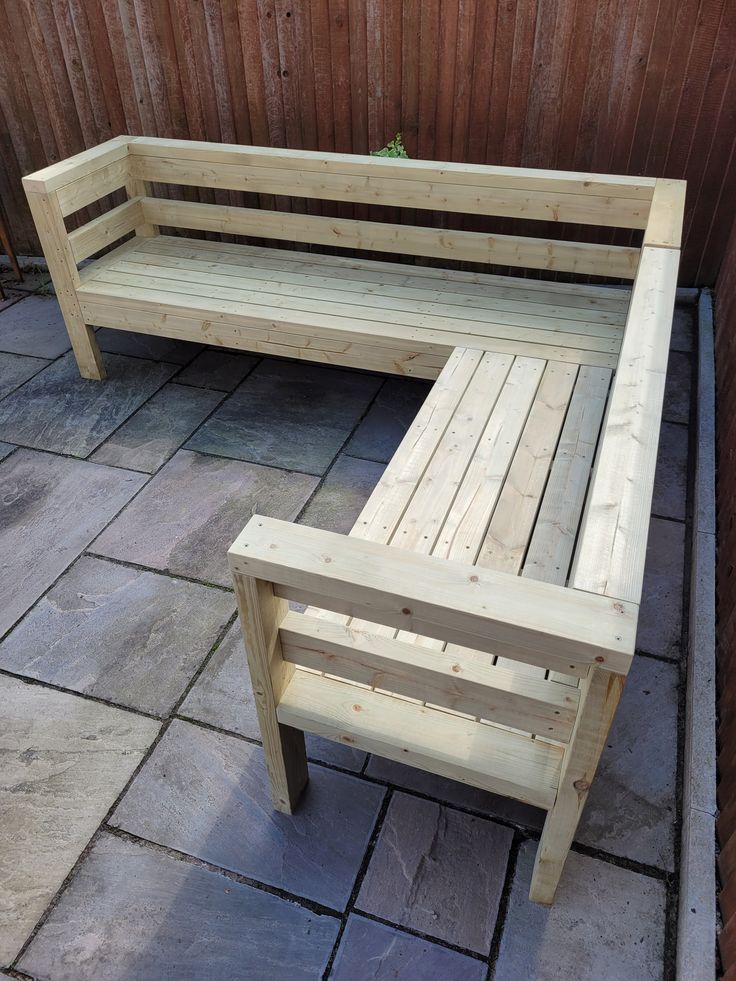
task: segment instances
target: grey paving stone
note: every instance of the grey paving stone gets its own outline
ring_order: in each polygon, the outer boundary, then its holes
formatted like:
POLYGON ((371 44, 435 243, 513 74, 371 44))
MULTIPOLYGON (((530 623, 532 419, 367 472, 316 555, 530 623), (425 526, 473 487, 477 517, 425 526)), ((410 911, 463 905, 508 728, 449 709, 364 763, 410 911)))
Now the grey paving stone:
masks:
POLYGON ((0 636, 25 612, 141 487, 145 479, 142 475, 23 449, 19 449, 0 464, 0 555, 2 559, 2 575, 0 579, 0 636))
POLYGON ((163 361, 179 365, 185 365, 203 349, 202 345, 192 342, 155 335, 102 327, 96 334, 98 344, 103 352, 130 356, 157 361, 163 361))
POLYGON ((2 351, 51 359, 58 357, 71 347, 56 297, 34 295, 27 297, 3 310, 0 319, 0 350, 2 351))
POLYGON ((404 435, 426 398, 431 388, 431 384, 417 380, 392 378, 386 380, 375 401, 357 429, 347 446, 346 452, 354 456, 385 463, 390 460, 404 435))
POLYGON ((0 298, 0 312, 1 312, 26 296, 26 293, 4 289, 4 298, 0 298))
POLYGON ((9 353, 0 353, 0 400, 6 396, 50 363, 48 360, 9 353))
POLYGON ((330 981, 432 981, 485 981, 487 970, 486 965, 467 956, 377 922, 350 914, 330 975, 330 981))
MULTIPOLYGON (((255 740, 261 739, 240 624, 237 620, 228 631, 180 708, 179 714, 255 740)), ((366 754, 348 746, 307 734, 306 740, 309 758, 333 764, 357 772, 362 770, 366 754)))
POLYGON ((692 304, 678 304, 675 309, 672 329, 671 344, 671 349, 684 352, 691 352, 693 348, 693 340, 695 329, 695 314, 696 306, 692 304))
POLYGON ((235 609, 231 594, 205 586, 129 568, 83 555, 0 645, 0 665, 10 671, 158 715, 168 715, 235 609))
POLYGON ((0 677, 0 697, 3 707, 3 721, 0 733, 3 773, 0 789, 0 898, 0 964, 9 965, 159 731, 158 722, 74 696, 7 677, 0 677))
POLYGON ((527 828, 541 829, 546 813, 542 810, 512 799, 499 796, 474 787, 396 762, 372 754, 366 769, 366 775, 397 787, 423 794, 443 802, 475 810, 490 817, 498 817, 527 828))
POLYGON ((637 637, 637 649, 662 656, 677 657, 681 654, 682 615, 684 567, 685 526, 678 522, 652 518, 650 525, 642 600, 637 637))
POLYGON ((320 475, 324 473, 368 405, 381 383, 378 377, 301 363, 278 362, 262 361, 234 393, 188 443, 188 447, 210 453, 320 475))
POLYGON ((391 802, 356 903, 357 908, 484 955, 489 953, 505 876, 512 836, 511 830, 436 803, 396 793, 391 802))
POLYGON ((671 351, 669 358, 663 408, 663 419, 667 421, 688 424, 690 415, 690 400, 692 367, 689 355, 676 351, 671 351))
POLYGON ((16 447, 12 444, 0 442, 0 462, 13 451, 16 447))
POLYGON ((93 552, 226 586, 232 585, 225 554, 254 512, 292 521, 316 487, 316 478, 232 460, 217 459, 181 449, 156 475, 128 509, 115 520, 93 545, 93 552))
POLYGON ((136 358, 109 356, 105 360, 109 376, 103 383, 80 378, 73 355, 69 353, 31 379, 0 403, 0 438, 36 448, 85 457, 142 405, 175 371, 174 365, 151 362, 136 358))
POLYGON ((90 458, 94 461, 152 473, 170 458, 173 454, 219 403, 223 396, 219 393, 169 383, 162 388, 101 445, 90 458))
POLYGON ((687 427, 663 421, 661 428, 652 506, 652 512, 663 517, 685 520, 686 514, 689 433, 687 427))
POLYGON ((519 981, 524 978, 539 981, 600 981, 655 981, 662 978, 665 923, 665 888, 662 882, 575 852, 569 854, 554 904, 550 909, 530 902, 528 895, 537 842, 527 840, 520 850, 493 981, 519 981))
POLYGON ((54 910, 21 960, 22 969, 39 978, 52 978, 56 981, 77 981, 81 977, 102 981, 160 981, 165 978, 180 981, 262 981, 268 977, 274 981, 313 981, 323 975, 339 926, 338 920, 306 909, 288 901, 136 844, 104 834, 95 844, 54 910))
POLYGON ((640 656, 635 659, 596 774, 575 839, 605 852, 670 871, 674 870, 674 827, 676 803, 678 682, 678 667, 640 656))
POLYGON ((384 791, 358 778, 312 764, 310 768, 310 782, 294 815, 288 816, 273 810, 261 747, 175 719, 111 818, 113 825, 260 881, 342 911, 346 905, 376 820, 384 791))
POLYGON ((385 468, 382 464, 341 455, 330 470, 322 485, 310 502, 300 518, 300 523, 345 534, 350 532, 364 505, 380 478, 385 468))
POLYGON ((226 392, 230 392, 235 389, 258 362, 258 358, 233 352, 205 349, 177 376, 177 382, 189 385, 226 392))

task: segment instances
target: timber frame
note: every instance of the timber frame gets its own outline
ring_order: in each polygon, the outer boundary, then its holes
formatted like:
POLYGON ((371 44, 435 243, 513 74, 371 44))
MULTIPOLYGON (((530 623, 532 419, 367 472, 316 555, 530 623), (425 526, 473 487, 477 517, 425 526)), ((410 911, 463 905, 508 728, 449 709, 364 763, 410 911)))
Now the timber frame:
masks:
POLYGON ((546 809, 529 898, 551 904, 633 658, 678 267, 685 185, 679 181, 452 164, 122 136, 23 179, 81 374, 90 379, 105 377, 94 328, 101 325, 340 365, 435 379, 434 387, 348 537, 253 514, 229 554, 275 807, 290 814, 307 781, 305 730, 546 809), (254 192, 277 202, 287 197, 479 214, 631 230, 642 239, 638 247, 459 231, 317 215, 308 207, 288 212, 153 197, 150 182, 212 188, 222 201, 230 190, 254 192), (631 289, 464 272, 160 234, 161 226, 372 251, 415 255, 630 280, 631 289), (69 233, 64 218, 122 188, 127 200, 69 233), (304 613, 290 609, 288 600, 308 605, 304 613), (80 270, 79 263, 115 246, 80 270))

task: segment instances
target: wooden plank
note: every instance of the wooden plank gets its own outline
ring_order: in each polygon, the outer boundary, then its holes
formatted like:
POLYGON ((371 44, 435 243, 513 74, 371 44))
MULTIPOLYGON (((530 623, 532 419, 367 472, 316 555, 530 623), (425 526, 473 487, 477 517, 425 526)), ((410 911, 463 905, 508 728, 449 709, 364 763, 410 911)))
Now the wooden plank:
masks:
POLYGON ((145 305, 137 310, 115 304, 97 304, 82 300, 81 309, 86 324, 115 328, 249 351, 256 353, 427 379, 436 379, 453 348, 434 346, 407 348, 379 344, 369 337, 341 339, 332 330, 324 337, 317 337, 310 331, 268 329, 268 321, 260 328, 240 322, 229 324, 207 318, 187 317, 158 312, 145 305))
POLYGON ((141 208, 141 198, 134 198, 123 203, 68 234, 68 240, 75 262, 80 262, 112 244, 124 236, 134 231, 138 225, 144 224, 146 219, 141 208))
POLYGON ((92 330, 86 323, 81 312, 77 290, 79 277, 59 206, 54 194, 42 194, 26 186, 28 201, 53 281, 57 297, 79 369, 82 377, 97 380, 105 379, 105 370, 100 350, 92 330))
MULTIPOLYGON (((423 350, 425 343, 434 349, 453 348, 459 345, 481 349, 493 348, 496 352, 534 356, 568 362, 614 366, 618 355, 556 345, 436 330, 429 328, 410 328, 372 320, 368 329, 347 317, 334 317, 316 312, 312 314, 294 310, 248 305, 234 301, 197 296, 190 294, 178 298, 176 293, 106 283, 90 276, 79 289, 80 302, 85 305, 94 304, 98 315, 104 305, 113 310, 129 310, 156 311, 165 316, 189 318, 195 311, 201 314, 213 336, 226 338, 228 332, 221 329, 221 324, 231 324, 237 328, 252 325, 288 332, 309 330, 317 332, 335 329, 365 342, 375 335, 399 341, 397 346, 405 350, 423 350)), ((550 333, 550 340, 556 341, 558 336, 550 333)), ((568 340, 570 335, 560 335, 568 340)), ((227 339, 220 341, 227 346, 227 339)))
POLYGON ((546 819, 536 856, 529 896, 532 901, 547 905, 553 902, 562 869, 574 836, 623 688, 625 679, 620 675, 592 668, 589 676, 581 682, 581 701, 571 740, 565 750, 557 795, 546 819))
POLYGON ((276 707, 294 674, 294 666, 282 659, 278 629, 288 610, 288 604, 274 596, 272 586, 265 582, 234 574, 233 579, 241 626, 243 631, 250 675, 266 764, 270 782, 274 805, 281 812, 290 814, 308 779, 305 744, 301 727, 293 728, 277 720, 276 707))
POLYGON ((351 278, 350 270, 322 268, 328 275, 298 271, 300 263, 284 263, 285 271, 269 268, 268 261, 251 256, 249 261, 221 261, 147 252, 137 252, 126 258, 125 264, 107 264, 109 268, 133 274, 159 276, 158 269, 168 269, 167 278, 177 278, 172 270, 176 270, 183 281, 212 282, 228 287, 376 306, 391 310, 434 314, 451 318, 477 319, 526 327, 557 328, 588 332, 596 336, 622 337, 625 316, 619 312, 524 301, 513 295, 515 291, 507 290, 508 298, 491 294, 486 297, 483 287, 466 286, 462 292, 374 283, 369 279, 351 278))
POLYGON ((43 191, 50 193, 74 181, 86 178, 109 165, 127 156, 129 143, 132 139, 128 136, 119 136, 30 174, 22 179, 27 191, 43 191))
POLYGON ((657 179, 649 218, 644 235, 644 246, 655 246, 679 249, 681 245, 687 182, 680 180, 657 179))
POLYGON ((383 176, 380 171, 361 175, 280 167, 281 158, 268 167, 243 164, 202 164, 165 155, 159 156, 131 156, 131 170, 134 177, 150 181, 199 187, 217 188, 311 199, 345 201, 473 214, 644 229, 649 215, 649 203, 647 199, 559 192, 551 190, 509 186, 496 187, 485 184, 456 184, 433 180, 432 172, 425 172, 420 179, 383 176))
POLYGON ((344 173, 360 176, 378 175, 410 180, 415 179, 425 180, 430 173, 433 179, 459 183, 478 184, 490 187, 525 188, 561 193, 615 196, 650 201, 655 184, 654 178, 596 174, 517 167, 503 167, 413 159, 397 161, 390 158, 361 155, 272 147, 235 147, 231 145, 151 137, 133 137, 130 141, 130 151, 133 156, 155 157, 165 155, 181 160, 188 160, 205 164, 236 164, 241 166, 282 167, 303 171, 312 170, 323 173, 344 173))
POLYGON ((277 594, 309 595, 308 605, 320 605, 311 596, 328 598, 327 607, 343 613, 523 661, 534 658, 556 669, 562 661, 592 663, 626 674, 634 649, 636 608, 630 604, 488 570, 413 553, 255 515, 228 552, 233 571, 274 582, 277 594))
POLYGON ((570 583, 576 588, 639 603, 641 594, 672 320, 676 291, 679 251, 662 248, 644 248, 636 281, 617 372, 611 392, 607 419, 582 525, 570 583))
POLYGON ((624 325, 630 299, 630 290, 543 281, 460 271, 426 266, 411 266, 379 260, 349 258, 331 255, 164 236, 160 236, 150 242, 140 242, 136 261, 146 262, 161 257, 197 260, 232 266, 233 270, 287 272, 308 277, 338 278, 342 281, 359 283, 367 290, 389 287, 397 287, 414 290, 419 297, 422 290, 443 295, 447 302, 462 302, 465 295, 493 301, 497 298, 512 300, 529 313, 550 307, 564 309, 566 318, 594 321, 597 313, 617 324, 624 325))
POLYGON ((76 211, 125 186, 130 176, 128 163, 129 159, 126 155, 95 172, 81 177, 61 187, 56 193, 63 216, 68 216, 76 211))
POLYGON ((247 235, 338 247, 495 264, 633 279, 640 250, 626 247, 564 242, 537 238, 442 230, 412 226, 266 211, 150 198, 141 200, 145 218, 153 224, 238 235, 247 235))
POLYGON ((566 583, 585 500, 611 381, 611 371, 603 368, 582 367, 579 372, 526 555, 522 574, 526 577, 562 584, 566 583))
POLYGON ((280 625, 282 656, 289 662, 375 688, 383 689, 460 712, 510 725, 560 741, 568 740, 576 715, 579 693, 548 682, 522 678, 514 672, 496 669, 488 656, 470 652, 459 658, 448 658, 441 650, 435 651, 381 636, 373 630, 364 630, 291 611, 280 625))
POLYGON ((320 313, 332 317, 345 317, 356 322, 381 322, 394 324, 400 332, 402 328, 433 329, 457 333, 463 341, 465 336, 498 337, 524 342, 549 343, 616 354, 620 348, 622 330, 612 325, 588 324, 557 318, 541 318, 480 308, 476 309, 381 296, 369 296, 355 291, 277 284, 267 281, 242 280, 212 272, 130 262, 126 256, 95 275, 95 282, 140 288, 170 292, 175 295, 175 302, 185 303, 189 295, 233 300, 257 311, 266 307, 283 311, 293 310, 302 313, 320 313))
POLYGON ((550 807, 554 799, 561 759, 561 748, 554 744, 532 739, 494 727, 480 725, 449 714, 297 669, 277 708, 278 718, 282 724, 297 728, 489 791, 510 796, 538 807, 550 807))

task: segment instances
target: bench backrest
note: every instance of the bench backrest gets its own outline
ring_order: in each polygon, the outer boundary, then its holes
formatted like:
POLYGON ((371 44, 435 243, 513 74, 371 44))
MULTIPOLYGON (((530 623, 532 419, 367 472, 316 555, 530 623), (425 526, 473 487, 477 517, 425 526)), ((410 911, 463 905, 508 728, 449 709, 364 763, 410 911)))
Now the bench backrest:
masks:
POLYGON ((68 234, 73 260, 80 262, 135 230, 155 225, 362 250, 629 279, 635 279, 641 249, 629 246, 557 240, 553 238, 488 233, 298 212, 185 201, 150 196, 150 182, 268 195, 276 199, 295 198, 528 220, 533 222, 644 230, 644 244, 679 247, 678 223, 684 191, 684 182, 476 165, 230 145, 143 137, 120 137, 24 179, 28 194, 40 191, 54 196, 63 218, 125 187, 129 200, 68 234))

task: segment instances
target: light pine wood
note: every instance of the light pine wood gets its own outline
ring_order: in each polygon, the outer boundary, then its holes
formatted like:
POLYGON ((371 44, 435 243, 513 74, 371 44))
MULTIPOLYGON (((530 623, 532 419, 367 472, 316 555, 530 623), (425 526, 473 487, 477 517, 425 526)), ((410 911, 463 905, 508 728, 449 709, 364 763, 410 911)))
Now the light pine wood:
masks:
POLYGON ((448 713, 297 669, 284 692, 277 711, 281 723, 456 780, 493 792, 511 796, 538 807, 549 807, 554 800, 562 754, 561 748, 555 744, 518 735, 496 727, 478 725, 448 713))
POLYGON ((522 684, 512 671, 505 672, 492 665, 489 658, 475 651, 467 651, 457 658, 449 658, 443 653, 382 636, 373 629, 361 629, 290 611, 281 623, 280 634, 283 657, 294 664, 349 680, 371 688, 382 689, 475 717, 482 717, 563 742, 569 739, 577 710, 578 692, 543 680, 525 679, 522 684))
POLYGON ((70 244, 65 229, 63 217, 55 195, 26 189, 29 205, 55 287, 58 301, 80 373, 85 379, 102 380, 106 375, 101 353, 92 328, 86 323, 80 309, 78 294, 79 276, 70 244))
POLYGON ((593 780, 623 688, 625 678, 620 675, 591 668, 590 675, 581 682, 581 696, 577 719, 569 745, 565 749, 557 794, 546 818, 536 856, 529 896, 532 901, 546 905, 552 904, 566 858, 593 780))
POLYGON ((485 263, 631 279, 635 276, 639 250, 631 247, 566 242, 537 238, 429 228, 351 219, 334 219, 320 216, 151 198, 143 198, 142 205, 145 219, 153 224, 204 231, 278 239, 289 242, 304 242, 336 247, 485 263))
POLYGON ((233 572, 233 579, 240 620, 244 634, 248 663, 274 805, 281 812, 291 814, 308 779, 305 744, 302 730, 280 723, 276 715, 276 708, 294 672, 294 666, 282 659, 278 629, 288 610, 288 604, 274 596, 272 584, 233 572))
POLYGON ((556 669, 565 658, 585 664, 594 663, 613 671, 628 672, 633 648, 636 607, 594 594, 588 594, 463 564, 437 559, 267 517, 255 514, 229 551, 231 567, 237 573, 275 583, 277 595, 318 606, 315 597, 329 600, 322 605, 350 615, 450 641, 481 651, 502 653, 516 660, 538 660, 556 669), (595 636, 591 636, 590 621, 596 622, 595 636))
POLYGON ((101 325, 337 365, 436 379, 433 388, 347 538, 254 515, 229 552, 275 807, 290 814, 307 782, 304 730, 548 809, 529 895, 537 902, 551 903, 633 657, 686 190, 680 181, 381 158, 123 136, 30 176, 23 180, 82 375, 105 376, 92 326, 101 325), (643 249, 359 220, 161 199, 152 196, 151 181, 291 197, 643 230, 643 249), (162 235, 161 225, 292 242, 634 280, 632 290, 540 280, 162 235), (124 188, 129 200, 68 233, 63 218, 124 188), (308 605, 305 614, 289 611, 288 598, 308 605), (97 255, 81 272, 76 264, 97 255))

